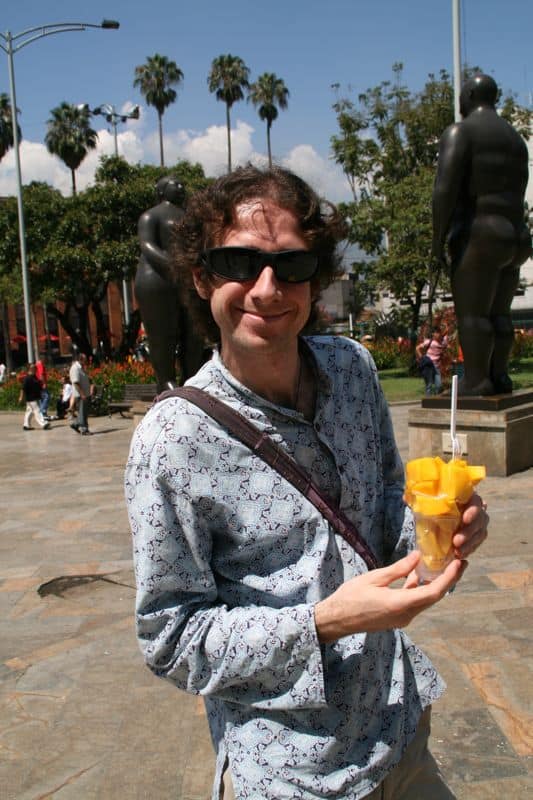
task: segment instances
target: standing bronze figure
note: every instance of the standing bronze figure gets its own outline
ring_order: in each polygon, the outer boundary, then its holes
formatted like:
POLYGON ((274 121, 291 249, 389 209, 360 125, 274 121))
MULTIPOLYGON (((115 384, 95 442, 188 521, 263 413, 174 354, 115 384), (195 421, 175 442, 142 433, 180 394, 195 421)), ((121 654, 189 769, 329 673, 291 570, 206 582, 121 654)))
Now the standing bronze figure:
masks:
POLYGON ((174 229, 184 216, 185 189, 176 178, 170 176, 159 179, 155 188, 160 203, 142 214, 138 223, 138 231, 141 253, 135 280, 135 293, 148 339, 150 359, 156 374, 158 392, 177 386, 176 373, 176 351, 178 347, 182 383, 199 369, 204 360, 203 341, 196 336, 189 321, 187 309, 180 304, 178 289, 170 264, 170 253, 174 229))
POLYGON ((463 395, 488 395, 512 392, 512 382, 508 373, 508 365, 514 334, 510 311, 512 300, 519 283, 520 267, 531 255, 531 236, 526 222, 524 201, 528 177, 528 151, 524 140, 513 127, 498 114, 495 107, 498 91, 495 81, 488 75, 476 75, 464 84, 460 97, 460 109, 463 120, 448 127, 441 136, 438 167, 433 196, 433 254, 451 270, 451 281, 461 347, 463 352, 465 373, 459 384, 459 393, 463 395))

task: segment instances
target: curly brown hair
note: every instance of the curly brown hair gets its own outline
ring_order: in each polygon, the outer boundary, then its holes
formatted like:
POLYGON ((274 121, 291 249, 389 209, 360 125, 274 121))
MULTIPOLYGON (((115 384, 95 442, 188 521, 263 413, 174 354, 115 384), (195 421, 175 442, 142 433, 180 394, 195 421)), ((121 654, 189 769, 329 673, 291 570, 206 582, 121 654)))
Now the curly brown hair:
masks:
MULTIPOLYGON (((346 224, 334 205, 321 199, 307 183, 288 170, 276 167, 263 170, 248 164, 220 178, 190 198, 185 216, 176 228, 172 259, 172 268, 182 304, 187 307, 193 324, 211 342, 219 341, 219 330, 212 316, 209 302, 198 295, 193 282, 193 269, 202 268, 201 256, 205 250, 221 244, 226 230, 236 223, 236 208, 245 202, 259 198, 271 201, 281 208, 291 211, 299 221, 302 235, 309 247, 318 257, 318 270, 311 283, 313 302, 306 329, 311 328, 318 318, 317 305, 319 293, 341 274, 337 244, 346 236, 346 224)), ((203 280, 209 281, 211 277, 204 272, 203 280)))

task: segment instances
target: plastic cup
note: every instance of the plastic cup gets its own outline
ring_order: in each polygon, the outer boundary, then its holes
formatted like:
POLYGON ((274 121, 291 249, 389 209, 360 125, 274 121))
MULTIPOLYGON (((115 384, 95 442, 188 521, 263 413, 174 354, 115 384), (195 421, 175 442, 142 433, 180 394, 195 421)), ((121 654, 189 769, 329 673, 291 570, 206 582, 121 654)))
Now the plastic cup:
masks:
POLYGON ((431 581, 443 572, 454 557, 454 551, 452 539, 460 524, 460 519, 456 516, 437 515, 431 516, 416 512, 414 513, 416 532, 416 546, 422 555, 415 571, 419 578, 424 581, 431 581))

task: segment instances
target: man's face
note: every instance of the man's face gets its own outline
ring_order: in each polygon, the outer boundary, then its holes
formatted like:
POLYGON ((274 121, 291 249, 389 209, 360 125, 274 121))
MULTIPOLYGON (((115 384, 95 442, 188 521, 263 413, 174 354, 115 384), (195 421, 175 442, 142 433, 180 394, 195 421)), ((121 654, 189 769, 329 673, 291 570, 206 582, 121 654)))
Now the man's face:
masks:
MULTIPOLYGON (((292 284, 277 280, 272 268, 267 264, 256 279, 241 283, 210 275, 208 281, 201 281, 199 270, 195 275, 195 282, 199 295, 210 301, 212 315, 220 330, 223 359, 228 366, 232 358, 254 350, 258 353, 282 352, 295 345, 298 335, 307 322, 311 307, 311 282, 292 284)), ((271 202, 257 199, 246 202, 236 208, 236 224, 225 231, 219 246, 235 246, 256 248, 266 252, 308 248, 295 215, 271 202)))

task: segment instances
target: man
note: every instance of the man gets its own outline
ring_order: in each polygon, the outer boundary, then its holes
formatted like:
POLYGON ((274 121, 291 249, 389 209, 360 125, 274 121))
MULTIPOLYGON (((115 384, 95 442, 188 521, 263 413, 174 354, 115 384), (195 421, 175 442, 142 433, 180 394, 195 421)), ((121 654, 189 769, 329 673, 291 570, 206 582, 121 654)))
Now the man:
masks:
POLYGON ((84 369, 86 362, 86 356, 83 352, 78 355, 74 355, 72 364, 69 372, 69 376, 73 391, 73 396, 77 406, 77 414, 76 421, 70 425, 71 428, 82 435, 90 435, 88 424, 88 412, 90 397, 90 391, 91 387, 89 378, 84 369))
POLYGON ((433 197, 433 251, 438 260, 447 265, 446 244, 450 260, 452 290, 457 318, 459 338, 464 356, 464 376, 459 382, 459 393, 463 395, 487 395, 512 391, 512 382, 508 373, 508 363, 514 335, 510 311, 512 300, 519 283, 519 268, 531 254, 531 237, 525 219, 524 198, 528 180, 528 152, 524 140, 496 111, 497 85, 489 75, 476 75, 464 84, 460 97, 460 109, 464 120, 446 129, 440 141, 439 161, 433 197))
POLYGON ((430 704, 443 692, 443 683, 428 660, 399 629, 443 596, 462 575, 464 558, 485 539, 487 518, 478 497, 465 509, 461 531, 453 538, 458 557, 434 583, 419 586, 413 571, 419 556, 413 552, 413 523, 402 499, 403 475, 389 416, 369 352, 355 341, 338 337, 301 337, 301 331, 315 314, 319 292, 339 273, 336 246, 345 233, 340 216, 295 175, 277 168, 264 172, 248 166, 223 177, 193 197, 178 233, 175 268, 181 272, 185 292, 196 287, 195 324, 220 345, 209 362, 189 381, 243 414, 259 431, 271 437, 308 470, 322 491, 335 499, 384 566, 373 571, 298 490, 206 414, 182 398, 168 397, 149 411, 134 434, 126 475, 126 495, 134 542, 138 636, 148 667, 180 688, 204 696, 217 759, 213 798, 301 799, 379 797, 385 781, 393 797, 398 782, 405 781, 413 790, 401 798, 452 798, 426 751, 430 704), (400 577, 405 581, 402 589, 389 588, 400 577))
POLYGON ((35 363, 35 377, 39 380, 41 385, 40 408, 41 413, 44 419, 48 421, 48 410, 50 398, 49 392, 47 386, 47 373, 46 366, 40 357, 35 363))
POLYGON ((23 430, 28 431, 33 430, 31 425, 32 417, 34 417, 39 427, 46 430, 50 427, 49 423, 45 420, 40 411, 39 404, 41 397, 41 384, 36 375, 36 365, 31 363, 28 367, 27 373, 23 381, 18 400, 19 404, 25 400, 26 404, 26 408, 23 425, 23 430))
POLYGON ((183 205, 185 201, 185 189, 175 177, 167 176, 159 180, 156 187, 159 204, 142 214, 138 223, 138 232, 141 254, 135 280, 135 294, 140 308, 142 321, 148 337, 151 361, 157 378, 158 390, 162 391, 176 385, 176 349, 179 343, 179 356, 183 380, 196 372, 204 361, 203 343, 189 323, 186 304, 180 306, 176 278, 170 266, 170 251, 174 229, 184 216, 183 205))
POLYGON ((416 353, 420 372, 424 378, 426 395, 436 394, 440 393, 442 386, 441 364, 442 356, 448 344, 448 339, 439 328, 434 328, 430 337, 426 338, 416 346, 416 353))

